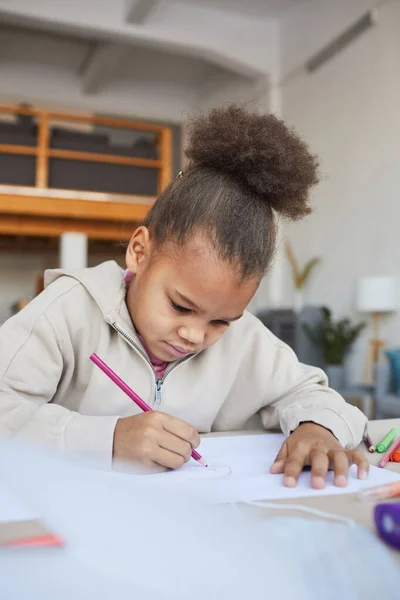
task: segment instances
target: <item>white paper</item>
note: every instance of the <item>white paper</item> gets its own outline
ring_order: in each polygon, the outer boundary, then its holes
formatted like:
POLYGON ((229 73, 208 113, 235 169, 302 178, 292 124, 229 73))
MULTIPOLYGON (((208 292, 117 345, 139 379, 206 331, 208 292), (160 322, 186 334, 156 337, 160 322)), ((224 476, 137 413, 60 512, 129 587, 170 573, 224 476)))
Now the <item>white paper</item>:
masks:
MULTIPOLYGON (((8 458, 0 462, 0 478, 66 541, 65 548, 19 549, 2 549, 0 557, 0 600, 88 600, 130 599, 151 600, 241 600, 245 598, 277 598, 281 600, 351 600, 369 598, 398 599, 400 586, 400 573, 397 565, 383 544, 369 532, 358 527, 312 520, 264 517, 263 512, 240 510, 228 504, 215 506, 203 502, 197 492, 177 494, 178 475, 172 473, 164 480, 97 469, 83 456, 76 460, 59 460, 52 450, 25 447, 13 439, 0 444, 0 455, 8 458), (156 481, 168 482, 173 485, 159 485, 156 481)), ((208 459, 213 447, 216 455, 220 443, 205 441, 200 449, 208 459)), ((183 491, 192 490, 185 479, 183 491)))
POLYGON ((8 488, 5 483, 0 480, 0 523, 4 522, 32 520, 34 517, 32 513, 23 505, 18 496, 14 494, 12 490, 8 488))
POLYGON ((204 459, 212 468, 206 468, 192 460, 180 470, 151 476, 161 484, 173 484, 179 491, 187 487, 193 490, 209 493, 216 502, 228 502, 285 499, 293 499, 306 496, 314 496, 353 493, 369 487, 399 480, 400 475, 384 469, 371 466, 368 480, 358 480, 356 466, 350 468, 348 487, 340 488, 333 484, 333 473, 329 471, 326 486, 323 490, 311 489, 311 473, 306 471, 301 474, 296 488, 288 488, 283 485, 283 475, 270 475, 269 470, 285 438, 281 435, 273 434, 258 435, 236 436, 208 438, 203 439, 199 450, 204 459))

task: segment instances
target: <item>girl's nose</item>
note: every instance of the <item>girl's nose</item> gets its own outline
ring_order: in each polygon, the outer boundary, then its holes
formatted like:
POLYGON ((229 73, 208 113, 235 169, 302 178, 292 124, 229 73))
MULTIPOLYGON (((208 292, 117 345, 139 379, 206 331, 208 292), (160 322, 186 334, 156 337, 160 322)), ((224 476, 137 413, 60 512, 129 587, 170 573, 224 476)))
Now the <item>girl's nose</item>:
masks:
POLYGON ((178 329, 178 333, 181 338, 186 341, 194 345, 201 345, 204 341, 205 335, 204 331, 200 328, 183 326, 178 329))

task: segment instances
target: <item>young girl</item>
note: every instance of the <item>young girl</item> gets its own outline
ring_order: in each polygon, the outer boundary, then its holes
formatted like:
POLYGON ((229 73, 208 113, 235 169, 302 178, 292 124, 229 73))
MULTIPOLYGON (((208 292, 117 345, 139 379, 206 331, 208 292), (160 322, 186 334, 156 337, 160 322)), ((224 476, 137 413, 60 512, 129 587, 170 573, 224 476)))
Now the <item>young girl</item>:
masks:
POLYGON ((294 487, 303 466, 312 465, 312 486, 322 489, 328 468, 334 469, 336 485, 346 486, 349 463, 357 463, 359 478, 366 478, 369 464, 360 452, 354 450, 360 442, 367 424, 363 414, 330 389, 323 371, 300 364, 291 349, 270 333, 255 317, 245 311, 273 257, 276 242, 277 216, 298 220, 309 213, 308 198, 310 188, 317 183, 317 161, 303 141, 276 116, 247 112, 244 108, 235 106, 215 109, 192 122, 188 150, 189 166, 160 196, 143 224, 133 234, 126 253, 126 273, 113 261, 76 272, 52 271, 46 273, 46 290, 0 329, 0 433, 53 444, 57 449, 90 452, 111 466, 114 457, 156 468, 180 468, 200 442, 199 432, 241 430, 249 419, 258 413, 266 429, 280 426, 287 437, 270 471, 284 474, 285 485, 294 487), (94 351, 106 361, 155 411, 144 413, 88 359, 94 351))

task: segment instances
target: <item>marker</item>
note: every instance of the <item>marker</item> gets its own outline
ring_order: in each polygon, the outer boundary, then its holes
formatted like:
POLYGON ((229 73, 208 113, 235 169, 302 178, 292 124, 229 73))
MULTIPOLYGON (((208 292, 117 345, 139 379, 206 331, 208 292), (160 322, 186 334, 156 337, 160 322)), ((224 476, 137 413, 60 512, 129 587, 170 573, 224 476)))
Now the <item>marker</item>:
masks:
POLYGON ((397 450, 400 446, 400 437, 398 437, 389 448, 382 458, 378 465, 379 468, 384 468, 387 463, 390 459, 391 454, 397 450))
POLYGON ((400 462, 400 451, 399 449, 391 453, 390 456, 390 461, 393 462, 400 462))
POLYGON ((375 448, 377 451, 381 453, 386 452, 389 447, 398 435, 398 432, 396 428, 392 428, 386 435, 382 440, 382 441, 377 444, 375 448))

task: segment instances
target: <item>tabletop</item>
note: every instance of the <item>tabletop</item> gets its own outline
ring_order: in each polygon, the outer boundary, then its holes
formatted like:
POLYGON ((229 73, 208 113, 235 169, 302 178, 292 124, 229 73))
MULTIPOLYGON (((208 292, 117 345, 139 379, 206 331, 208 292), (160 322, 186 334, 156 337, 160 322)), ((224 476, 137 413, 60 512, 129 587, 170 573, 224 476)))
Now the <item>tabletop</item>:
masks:
MULTIPOLYGON (((345 494, 328 496, 296 498, 296 505, 312 508, 317 510, 351 519, 360 525, 376 533, 373 518, 373 512, 374 504, 369 502, 361 502, 355 494, 345 494)), ((393 419, 370 421, 368 429, 370 437, 374 443, 378 443, 386 434, 390 429, 396 427, 400 430, 400 418, 393 419)), ((314 519, 318 517, 309 513, 299 511, 295 511, 288 508, 288 511, 283 510, 279 512, 280 516, 289 516, 314 519)), ((377 465, 383 455, 377 452, 373 453, 368 452, 368 451, 363 443, 359 449, 367 456, 371 465, 377 465)), ((259 508, 250 507, 250 509, 256 511, 261 515, 276 516, 276 512, 272 509, 260 506, 259 508)), ((384 468, 400 473, 400 463, 390 463, 384 468)), ((293 500, 285 500, 268 501, 268 503, 276 503, 281 505, 288 504, 293 504, 293 500)), ((245 432, 237 432, 223 435, 248 434, 251 432, 247 431, 245 432)), ((400 563, 400 553, 393 551, 393 552, 400 563)), ((249 510, 247 506, 244 510, 249 510)), ((220 434, 210 434, 213 435, 222 435, 220 434)))

